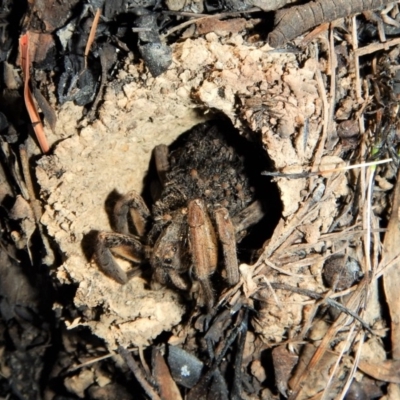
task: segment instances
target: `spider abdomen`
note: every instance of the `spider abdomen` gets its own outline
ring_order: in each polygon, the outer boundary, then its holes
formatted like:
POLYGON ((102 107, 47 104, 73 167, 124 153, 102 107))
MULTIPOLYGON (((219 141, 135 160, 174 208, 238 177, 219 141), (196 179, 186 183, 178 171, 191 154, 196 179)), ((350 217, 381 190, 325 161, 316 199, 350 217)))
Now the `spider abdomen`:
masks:
POLYGON ((167 175, 166 183, 159 200, 154 207, 153 214, 158 215, 166 214, 187 206, 189 201, 195 199, 203 199, 209 212, 218 207, 226 207, 232 217, 249 205, 254 199, 255 195, 245 163, 245 146, 238 147, 237 139, 246 140, 242 138, 236 138, 230 137, 231 133, 222 132, 219 125, 207 123, 198 126, 191 130, 184 139, 183 145, 170 153, 169 158, 170 169, 167 175))

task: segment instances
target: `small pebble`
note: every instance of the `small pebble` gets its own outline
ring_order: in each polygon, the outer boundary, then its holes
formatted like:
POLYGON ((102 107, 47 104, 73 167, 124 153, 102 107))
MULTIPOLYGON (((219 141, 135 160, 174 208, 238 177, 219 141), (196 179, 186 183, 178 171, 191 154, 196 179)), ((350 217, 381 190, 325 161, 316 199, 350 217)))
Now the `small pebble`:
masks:
POLYGON ((360 265, 357 260, 351 257, 347 257, 344 255, 333 255, 332 257, 328 258, 325 262, 322 273, 324 281, 327 287, 332 288, 338 291, 344 290, 350 287, 363 276, 360 265))

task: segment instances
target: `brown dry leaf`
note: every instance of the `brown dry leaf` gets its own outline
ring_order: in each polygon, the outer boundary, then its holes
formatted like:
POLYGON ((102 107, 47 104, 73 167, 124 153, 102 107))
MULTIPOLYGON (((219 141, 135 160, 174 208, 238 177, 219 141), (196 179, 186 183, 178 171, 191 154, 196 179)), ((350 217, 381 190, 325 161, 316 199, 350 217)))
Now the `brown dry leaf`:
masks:
POLYGON ((203 35, 210 32, 214 32, 220 35, 225 35, 231 33, 236 33, 241 31, 246 28, 247 21, 243 18, 239 18, 223 21, 213 18, 205 18, 198 22, 197 23, 197 31, 199 35, 203 35))
POLYGON ((47 32, 51 32, 58 28, 62 27, 66 22, 71 15, 71 11, 78 2, 79 0, 62 1, 52 0, 36 0, 31 3, 33 3, 33 7, 31 11, 32 15, 33 15, 43 23, 47 32))
MULTIPOLYGON (((400 261, 398 261, 386 272, 383 277, 385 294, 390 313, 391 331, 392 357, 397 360, 400 359, 400 299, 399 295, 400 275, 400 261)), ((383 267, 393 260, 400 256, 400 249, 399 245, 400 239, 400 224, 398 211, 400 206, 400 172, 398 173, 392 206, 392 210, 387 230, 384 238, 382 259, 379 267, 383 267)))
POLYGON ((360 360, 358 364, 358 368, 366 374, 378 380, 393 383, 400 384, 400 360, 385 360, 378 362, 360 360))
POLYGON ((179 389, 178 388, 170 373, 169 369, 161 353, 158 349, 153 349, 153 374, 157 383, 159 389, 160 395, 163 400, 182 400, 179 389))
POLYGON ((54 110, 43 95, 40 90, 33 86, 33 94, 36 101, 42 112, 43 112, 45 121, 48 123, 52 131, 55 132, 57 120, 56 114, 54 110))
POLYGON ((54 48, 56 44, 53 35, 46 33, 44 33, 29 31, 29 52, 30 58, 33 62, 40 63, 44 61, 48 55, 48 52, 54 48))

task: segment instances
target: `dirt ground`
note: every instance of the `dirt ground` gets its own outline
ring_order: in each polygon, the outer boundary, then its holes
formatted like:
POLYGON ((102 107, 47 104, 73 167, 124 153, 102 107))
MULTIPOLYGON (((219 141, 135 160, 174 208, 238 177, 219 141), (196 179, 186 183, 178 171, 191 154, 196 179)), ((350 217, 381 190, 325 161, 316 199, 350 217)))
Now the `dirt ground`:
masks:
MULTIPOLYGON (((397 5, 381 13, 366 12, 357 18, 344 18, 293 41, 293 46, 273 50, 258 31, 262 18, 251 17, 199 22, 194 33, 189 26, 178 40, 168 43, 173 61, 163 73, 154 78, 138 52, 127 51, 108 75, 96 108, 57 98, 60 83, 56 73, 39 71, 33 73, 56 117, 55 127, 45 119, 44 132, 51 150, 42 155, 33 131, 22 142, 9 140, 11 122, 2 126, 1 213, 0 322, 0 397, 7 399, 134 399, 138 398, 185 399, 400 399, 398 287, 399 283, 398 160, 399 38, 387 29, 400 19, 397 5), (274 232, 257 248, 247 244, 252 257, 239 257, 240 282, 229 288, 218 271, 212 279, 217 302, 209 311, 196 298, 196 273, 189 267, 193 288, 185 292, 171 285, 154 285, 149 264, 123 285, 103 272, 94 254, 98 233, 114 231, 112 210, 119 198, 132 190, 146 194, 150 187, 153 148, 161 144, 170 145, 191 127, 213 119, 225 120, 269 157, 270 162, 261 175, 269 182, 265 187, 266 211, 266 224, 256 229, 274 232), (192 383, 182 371, 191 363, 199 377, 192 383), (362 32, 375 28, 372 38, 362 32), (279 196, 279 206, 272 198, 279 196)), ((1 113, 11 121, 11 106, 22 103, 23 78, 19 62, 3 61, 4 85, 1 113)), ((120 257, 116 260, 124 271, 132 271, 132 262, 120 257)))

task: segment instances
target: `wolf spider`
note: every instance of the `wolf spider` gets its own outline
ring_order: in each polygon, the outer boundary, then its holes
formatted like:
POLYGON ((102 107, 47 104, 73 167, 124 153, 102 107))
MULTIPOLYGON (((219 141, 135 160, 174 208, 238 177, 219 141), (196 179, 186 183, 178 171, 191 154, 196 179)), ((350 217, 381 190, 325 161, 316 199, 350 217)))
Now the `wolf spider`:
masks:
POLYGON ((232 137, 221 132, 221 124, 208 122, 197 126, 187 133, 183 145, 170 152, 167 146, 159 145, 154 150, 154 157, 160 185, 151 213, 140 195, 135 192, 131 192, 121 198, 114 207, 115 232, 110 233, 100 232, 97 237, 96 254, 97 261, 102 270, 122 284, 127 282, 128 276, 117 263, 113 254, 117 254, 138 264, 146 262, 152 266, 154 279, 165 286, 169 280, 176 288, 186 291, 190 289, 190 277, 199 282, 201 304, 206 304, 209 310, 213 307, 215 300, 214 293, 210 278, 217 268, 220 251, 226 270, 226 280, 229 285, 235 285, 240 280, 237 255, 236 243, 246 236, 246 229, 258 222, 264 215, 260 201, 255 200, 255 191, 246 169, 243 150, 248 144, 243 145, 244 138, 240 138, 240 146, 232 147, 232 137), (135 228, 137 235, 131 234, 129 226, 129 217, 135 228))

